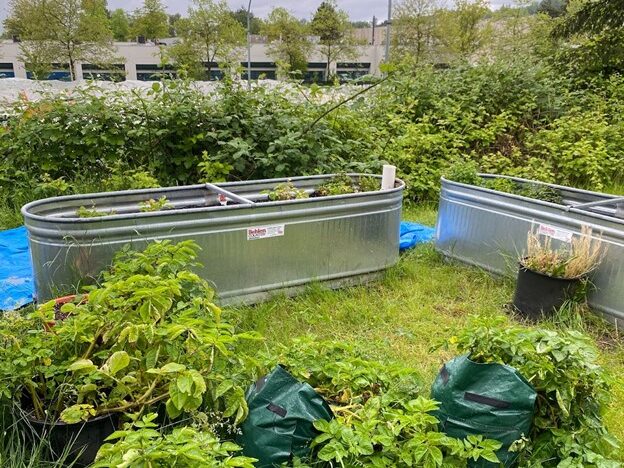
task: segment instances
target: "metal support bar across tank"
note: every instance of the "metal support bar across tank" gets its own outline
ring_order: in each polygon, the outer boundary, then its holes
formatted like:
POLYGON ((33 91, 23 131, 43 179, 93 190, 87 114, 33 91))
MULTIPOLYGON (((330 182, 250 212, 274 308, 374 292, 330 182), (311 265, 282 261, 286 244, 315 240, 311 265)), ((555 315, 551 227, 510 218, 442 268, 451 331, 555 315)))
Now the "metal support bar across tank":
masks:
POLYGON ((616 197, 618 198, 613 198, 585 203, 573 205, 567 205, 565 210, 568 211, 573 208, 576 209, 584 209, 588 208, 601 206, 613 204, 624 203, 624 197, 616 197))
POLYGON ((255 202, 244 197, 242 197, 222 188, 210 183, 205 183, 206 188, 212 190, 229 198, 240 203, 253 205, 255 202))

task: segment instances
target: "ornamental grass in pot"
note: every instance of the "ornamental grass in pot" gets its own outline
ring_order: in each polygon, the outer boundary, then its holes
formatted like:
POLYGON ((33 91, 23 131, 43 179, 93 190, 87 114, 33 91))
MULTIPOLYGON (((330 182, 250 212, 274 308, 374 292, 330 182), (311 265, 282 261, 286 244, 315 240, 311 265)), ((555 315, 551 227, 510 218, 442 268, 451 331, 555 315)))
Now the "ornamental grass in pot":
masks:
POLYGON ((569 300, 584 300, 587 289, 580 287, 588 281, 590 274, 598 267, 606 251, 600 237, 593 237, 591 227, 583 225, 580 235, 573 235, 569 243, 564 242, 558 247, 553 246, 552 238, 532 230, 528 232, 526 254, 520 258, 518 275, 513 302, 514 309, 527 318, 534 320, 553 315, 558 310, 569 300))

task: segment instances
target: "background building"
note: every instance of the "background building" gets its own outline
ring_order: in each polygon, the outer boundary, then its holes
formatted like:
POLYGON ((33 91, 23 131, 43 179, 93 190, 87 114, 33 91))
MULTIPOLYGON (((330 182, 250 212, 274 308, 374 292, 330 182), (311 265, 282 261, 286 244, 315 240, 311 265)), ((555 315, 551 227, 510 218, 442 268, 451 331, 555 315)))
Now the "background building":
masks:
MULTIPOLYGON (((131 42, 114 42, 118 62, 104 68, 88 63, 80 63, 77 69, 76 79, 123 80, 158 80, 164 75, 175 76, 176 67, 171 64, 163 64, 163 51, 177 39, 160 40, 159 44, 131 42)), ((380 75, 379 66, 385 58, 385 27, 356 29, 356 34, 362 45, 358 47, 358 56, 348 61, 330 63, 330 74, 337 74, 343 81, 367 75, 380 75)), ((33 78, 20 58, 20 43, 14 40, 1 40, 0 45, 0 78, 33 78)), ((267 55, 267 45, 262 36, 252 36, 251 53, 251 79, 277 79, 277 67, 273 59, 267 55)), ((326 72, 326 64, 320 54, 312 52, 304 79, 311 82, 324 80, 326 72)), ((53 64, 52 70, 47 79, 62 80, 70 80, 69 72, 64 64, 53 64)), ((241 50, 242 78, 247 78, 247 70, 246 51, 241 50)), ((211 64, 211 78, 218 79, 222 73, 217 64, 211 64)))

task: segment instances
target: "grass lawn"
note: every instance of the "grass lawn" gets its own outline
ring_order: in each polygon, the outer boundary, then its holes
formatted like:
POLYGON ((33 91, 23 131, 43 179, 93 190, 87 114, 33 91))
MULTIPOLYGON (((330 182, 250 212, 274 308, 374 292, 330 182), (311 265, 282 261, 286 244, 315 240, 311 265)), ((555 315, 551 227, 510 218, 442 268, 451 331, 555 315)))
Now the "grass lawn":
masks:
MULTIPOLYGON (((455 334, 465 326, 473 314, 498 315, 504 312, 504 305, 511 301, 514 284, 511 279, 495 278, 476 268, 445 262, 430 245, 424 245, 404 254, 397 266, 389 270, 382 280, 364 286, 331 292, 317 285, 311 287, 306 294, 295 298, 279 297, 261 305, 237 309, 241 327, 255 329, 266 337, 266 346, 270 347, 276 343, 287 343, 291 338, 306 334, 314 334, 320 338, 355 343, 368 343, 380 359, 393 359, 418 370, 423 378, 423 392, 428 394, 430 385, 442 364, 453 356, 447 350, 429 351, 432 346, 455 334)), ((624 337, 620 336, 621 342, 616 341, 616 332, 591 316, 581 326, 594 336, 600 346, 602 364, 612 371, 614 378, 614 398, 606 416, 609 429, 624 443, 624 427, 619 420, 624 403, 624 337)), ((406 209, 403 218, 431 225, 435 224, 436 212, 434 205, 406 209)), ((562 327, 567 325, 547 323, 539 326, 562 327)))

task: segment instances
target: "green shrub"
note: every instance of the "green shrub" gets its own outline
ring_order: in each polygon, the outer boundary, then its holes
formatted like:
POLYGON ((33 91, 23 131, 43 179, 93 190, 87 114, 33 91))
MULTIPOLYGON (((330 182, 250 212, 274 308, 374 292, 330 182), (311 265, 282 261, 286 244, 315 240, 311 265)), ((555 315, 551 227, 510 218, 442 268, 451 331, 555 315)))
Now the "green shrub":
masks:
POLYGON ((607 431, 602 420, 602 414, 610 398, 610 378, 597 362, 597 351, 591 339, 577 331, 560 332, 509 325, 504 317, 475 319, 471 325, 450 341, 460 353, 469 353, 471 359, 477 362, 497 362, 514 367, 532 384, 538 393, 534 426, 523 457, 529 466, 619 466, 617 462, 609 458, 618 454, 619 442, 607 431))
POLYGON ((534 154, 542 159, 551 161, 552 166, 558 177, 558 181, 565 185, 584 187, 590 187, 596 190, 600 190, 616 176, 622 174, 623 150, 624 141, 620 126, 615 126, 610 125, 604 113, 599 110, 582 111, 578 109, 573 109, 570 114, 561 117, 552 122, 549 126, 537 132, 527 141, 528 149, 534 154))
POLYGON ((156 82, 148 92, 77 91, 71 101, 60 95, 34 102, 22 101, 14 105, 0 126, 0 197, 16 212, 20 203, 59 193, 64 180, 66 193, 196 183, 200 181, 245 180, 345 171, 377 172, 385 161, 395 164, 407 185, 408 199, 437 199, 440 179, 457 160, 473 161, 483 171, 600 190, 609 183, 624 177, 624 118, 624 80, 617 76, 580 85, 544 64, 517 60, 435 70, 429 67, 401 67, 377 88, 340 106, 318 120, 337 101, 318 89, 276 89, 260 86, 249 89, 227 79, 210 94, 203 94, 184 81, 156 82), (41 184, 38 194, 32 189, 41 184))
POLYGON ((104 414, 155 411, 163 404, 168 416, 174 420, 184 413, 206 410, 236 425, 246 417, 247 408, 241 383, 247 381, 242 354, 234 352, 243 341, 258 338, 252 333, 236 334, 232 326, 221 319, 221 310, 212 303, 214 292, 208 283, 189 270, 195 263, 198 247, 189 240, 175 244, 164 241, 149 244, 143 252, 122 251, 117 255, 110 270, 104 272, 99 286, 90 288, 87 302, 78 299, 57 309, 54 301, 43 304, 25 318, 18 312, 6 315, 0 325, 0 397, 23 406, 38 419, 74 423, 104 414))

